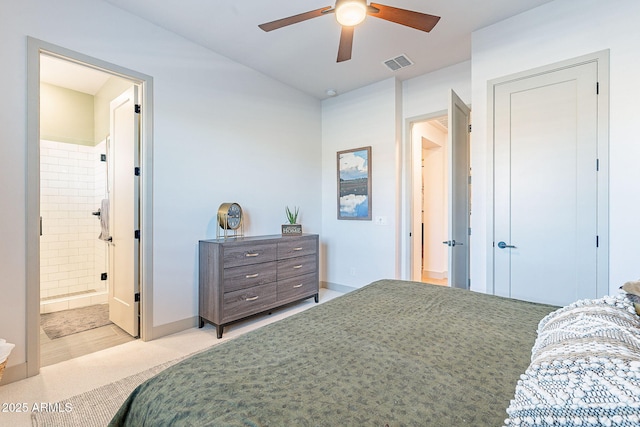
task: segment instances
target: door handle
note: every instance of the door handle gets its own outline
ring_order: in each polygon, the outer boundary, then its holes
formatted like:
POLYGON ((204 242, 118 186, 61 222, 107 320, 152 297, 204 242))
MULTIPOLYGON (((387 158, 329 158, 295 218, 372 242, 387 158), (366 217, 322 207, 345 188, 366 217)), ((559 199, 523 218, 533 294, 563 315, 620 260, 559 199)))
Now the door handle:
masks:
POLYGON ((513 245, 509 245, 504 242, 505 241, 501 241, 498 243, 498 247, 502 249, 507 248, 515 248, 517 247, 513 245))
POLYGON ((455 247, 457 245, 464 245, 464 244, 460 242, 456 242, 455 240, 450 240, 452 241, 443 241, 442 243, 447 245, 451 247, 455 247))

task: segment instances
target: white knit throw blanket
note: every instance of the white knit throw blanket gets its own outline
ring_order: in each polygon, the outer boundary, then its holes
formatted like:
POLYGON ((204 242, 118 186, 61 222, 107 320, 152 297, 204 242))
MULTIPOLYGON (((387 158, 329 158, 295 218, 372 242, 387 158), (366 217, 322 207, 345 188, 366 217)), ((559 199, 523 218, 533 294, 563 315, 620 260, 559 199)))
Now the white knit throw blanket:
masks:
POLYGON ((532 362, 517 384, 514 398, 507 410, 508 418, 504 424, 509 426, 640 426, 640 319, 631 302, 623 294, 592 300, 581 300, 548 315, 539 323, 538 336, 532 350, 532 362))

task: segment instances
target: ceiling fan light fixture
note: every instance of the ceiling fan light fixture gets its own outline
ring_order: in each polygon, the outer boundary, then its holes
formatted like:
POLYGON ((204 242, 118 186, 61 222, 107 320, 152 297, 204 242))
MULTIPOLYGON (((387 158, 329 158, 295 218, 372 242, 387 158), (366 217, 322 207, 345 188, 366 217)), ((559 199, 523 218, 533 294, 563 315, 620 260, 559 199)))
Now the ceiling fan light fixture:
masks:
POLYGON ((337 0, 335 7, 335 13, 337 22, 341 25, 346 26, 354 26, 364 21, 367 14, 367 9, 366 0, 337 0))

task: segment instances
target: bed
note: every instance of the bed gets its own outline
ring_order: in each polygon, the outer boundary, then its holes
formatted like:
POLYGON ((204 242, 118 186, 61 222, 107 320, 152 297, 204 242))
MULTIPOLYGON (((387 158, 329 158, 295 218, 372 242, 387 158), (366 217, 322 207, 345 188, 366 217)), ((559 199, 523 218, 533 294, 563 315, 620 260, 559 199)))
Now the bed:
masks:
POLYGON ((539 322, 557 307, 515 300, 463 290, 398 280, 381 280, 349 293, 201 352, 163 371, 134 390, 111 421, 111 426, 410 426, 502 426, 518 380, 529 364, 539 322))

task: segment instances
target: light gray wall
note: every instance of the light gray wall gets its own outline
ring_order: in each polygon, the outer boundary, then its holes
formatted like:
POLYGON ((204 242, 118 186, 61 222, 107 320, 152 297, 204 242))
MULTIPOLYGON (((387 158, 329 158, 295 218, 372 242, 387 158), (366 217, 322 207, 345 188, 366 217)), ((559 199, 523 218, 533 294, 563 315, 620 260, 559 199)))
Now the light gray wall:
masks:
POLYGON ((393 78, 322 101, 322 131, 323 135, 322 150, 323 171, 322 176, 322 236, 326 244, 325 263, 329 268, 320 279, 328 282, 358 288, 378 279, 396 277, 397 259, 396 240, 398 236, 397 207, 399 169, 395 161, 399 147, 399 101, 401 97, 401 87, 393 78), (337 219, 337 152, 371 145, 372 203, 372 221, 337 219), (375 225, 375 217, 383 217, 387 224, 375 225))
POLYGON ((488 102, 487 81, 508 75, 610 48, 610 182, 609 205, 610 225, 610 293, 615 295, 623 282, 640 278, 640 228, 637 223, 640 209, 640 176, 638 162, 640 155, 637 126, 638 106, 635 94, 640 93, 640 57, 638 53, 640 2, 633 0, 616 0, 604 2, 599 0, 556 0, 528 12, 475 32, 472 38, 473 131, 472 135, 473 209, 472 286, 481 291, 485 291, 487 272, 487 253, 491 240, 487 226, 487 217, 492 202, 489 198, 488 142, 488 102))
MULTIPOLYGON (((483 292, 490 291, 487 287, 487 253, 491 240, 487 226, 488 212, 492 203, 489 196, 487 84, 489 80, 610 48, 610 115, 609 186, 610 246, 609 293, 616 294, 621 283, 640 277, 640 268, 637 259, 640 249, 640 231, 636 214, 640 209, 640 177, 637 165, 640 153, 636 127, 638 110, 633 94, 640 92, 640 58, 637 53, 637 44, 640 34, 636 21, 640 13, 640 3, 633 0, 617 0, 610 2, 595 0, 556 0, 538 8, 472 33, 472 60, 403 82, 403 115, 405 119, 446 109, 448 88, 453 88, 472 108, 471 158, 473 179, 472 204, 471 269, 472 289, 483 292)), ((408 234, 404 229, 401 234, 404 240, 408 234)), ((404 253, 408 253, 408 244, 403 246, 404 253)), ((410 277, 407 272, 402 277, 410 277)))
POLYGON ((321 229, 321 110, 319 101, 100 1, 58 0, 28 0, 23 2, 4 2, 0 16, 0 55, 3 65, 0 69, 0 89, 5 101, 0 108, 0 203, 2 210, 0 225, 0 296, 0 337, 17 345, 9 360, 9 367, 24 363, 26 359, 25 241, 26 141, 26 92, 27 35, 35 38, 152 76, 154 80, 153 273, 154 328, 197 316, 197 241, 215 236, 214 218, 220 202, 235 201, 242 205, 248 217, 246 232, 253 235, 278 233, 283 222, 285 205, 299 205, 305 231, 319 233, 321 229))
POLYGON ((471 103, 471 61, 465 61, 448 67, 407 80, 403 82, 403 118, 410 118, 442 111, 448 109, 451 89, 455 91, 461 99, 467 103, 471 103))
MULTIPOLYGON (((418 186, 421 173, 418 153, 412 153, 410 130, 410 123, 425 116, 433 117, 433 114, 447 111, 449 107, 451 90, 455 91, 462 100, 469 104, 471 103, 471 61, 466 61, 404 81, 402 85, 402 127, 402 148, 400 161, 402 165, 401 200, 400 248, 401 254, 400 277, 404 279, 411 279, 420 274, 420 265, 411 265, 411 247, 414 246, 414 253, 420 249, 419 235, 410 236, 412 215, 412 185, 418 186)), ((413 207, 414 230, 419 228, 419 208, 413 207)))

